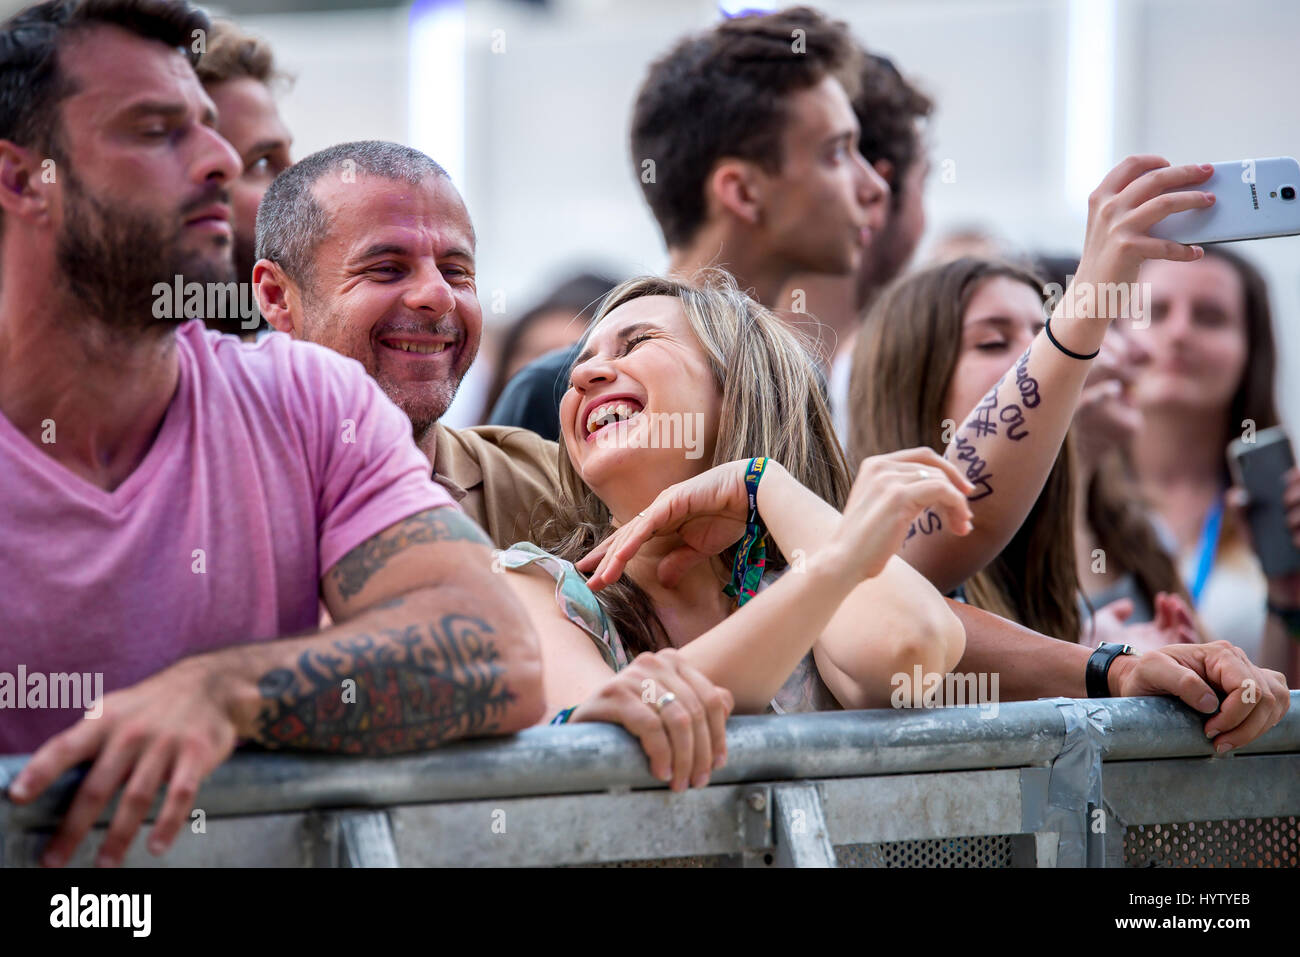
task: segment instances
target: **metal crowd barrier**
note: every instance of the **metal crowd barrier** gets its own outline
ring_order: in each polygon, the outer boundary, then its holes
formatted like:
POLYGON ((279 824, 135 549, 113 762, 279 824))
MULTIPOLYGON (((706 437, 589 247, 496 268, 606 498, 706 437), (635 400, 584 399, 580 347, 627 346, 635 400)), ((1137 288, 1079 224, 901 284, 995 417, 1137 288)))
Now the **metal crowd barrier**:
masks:
MULTIPOLYGON (((706 865, 719 866, 1185 866, 1201 864, 1299 865, 1300 853, 1300 692, 1292 691, 1292 707, 1279 725, 1240 752, 1217 758, 1194 712, 1169 698, 1046 699, 1001 705, 995 718, 978 707, 925 710, 886 710, 733 718, 728 725, 728 762, 707 787, 674 794, 650 776, 638 743, 619 728, 605 725, 540 726, 509 738, 465 742, 417 755, 377 758, 240 753, 215 771, 201 789, 190 824, 164 859, 150 857, 138 836, 126 863, 151 866, 706 865)), ((0 866, 33 866, 81 777, 71 772, 36 803, 19 807, 0 797, 0 866)), ((89 866, 111 813, 111 807, 71 863, 89 866)), ((27 758, 0 757, 0 792, 27 758)))

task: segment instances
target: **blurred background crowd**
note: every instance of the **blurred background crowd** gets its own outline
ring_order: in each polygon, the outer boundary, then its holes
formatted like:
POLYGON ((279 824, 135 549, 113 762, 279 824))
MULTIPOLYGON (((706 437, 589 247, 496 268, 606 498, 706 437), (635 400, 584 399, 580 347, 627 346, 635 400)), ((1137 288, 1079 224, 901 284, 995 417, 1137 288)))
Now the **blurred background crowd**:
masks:
MULTIPOLYGON (((557 316, 595 297, 598 285, 569 282, 593 274, 609 281, 662 271, 668 259, 628 151, 628 123, 647 66, 683 34, 707 27, 730 12, 779 8, 772 2, 693 0, 421 0, 413 4, 363 0, 238 0, 208 6, 268 41, 285 79, 277 101, 298 157, 346 140, 388 139, 421 148, 447 168, 475 216, 485 328, 483 352, 442 422, 459 427, 482 421, 501 374, 581 333, 581 322, 566 327, 557 316), (523 320, 530 331, 509 334, 523 320)), ((1280 0, 829 0, 817 8, 846 22, 870 50, 888 56, 935 105, 925 126, 930 166, 923 185, 927 223, 914 264, 951 255, 963 235, 1005 249, 1078 255, 1088 194, 1121 156, 1152 151, 1176 163, 1294 155, 1300 142, 1300 110, 1295 109, 1293 38, 1300 33, 1300 5, 1280 0)), ((1300 381, 1294 373, 1300 333, 1286 318, 1300 314, 1300 236, 1247 244, 1243 249, 1269 280, 1278 336, 1280 412, 1291 423, 1300 415, 1300 381)), ((6 0, 0 10, 6 16, 24 4, 6 0)))

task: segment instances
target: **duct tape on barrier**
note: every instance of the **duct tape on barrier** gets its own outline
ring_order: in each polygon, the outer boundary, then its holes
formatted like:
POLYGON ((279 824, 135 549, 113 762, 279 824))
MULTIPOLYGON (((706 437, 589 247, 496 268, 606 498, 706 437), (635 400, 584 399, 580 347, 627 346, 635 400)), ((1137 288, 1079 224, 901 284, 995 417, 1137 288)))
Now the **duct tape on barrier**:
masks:
POLYGON ((1052 700, 1063 720, 1065 733, 1060 751, 1047 768, 1030 768, 1022 771, 1022 826, 1025 833, 1056 834, 1055 862, 1056 866, 1104 866, 1104 820, 1098 828, 1094 823, 1104 813, 1102 797, 1102 741, 1109 728, 1109 716, 1104 704, 1095 701, 1057 698, 1052 700))

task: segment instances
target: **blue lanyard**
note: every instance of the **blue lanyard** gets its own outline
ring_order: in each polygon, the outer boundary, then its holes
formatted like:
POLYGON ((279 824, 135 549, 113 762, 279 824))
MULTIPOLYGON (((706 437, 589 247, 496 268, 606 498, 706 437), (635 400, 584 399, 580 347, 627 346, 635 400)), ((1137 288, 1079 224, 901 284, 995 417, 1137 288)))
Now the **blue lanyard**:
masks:
POLYGON ((1190 593, 1194 606, 1199 607, 1200 599, 1213 566, 1221 530, 1224 511, 1223 497, 1220 495, 1207 515, 1201 532, 1195 576, 1190 593))

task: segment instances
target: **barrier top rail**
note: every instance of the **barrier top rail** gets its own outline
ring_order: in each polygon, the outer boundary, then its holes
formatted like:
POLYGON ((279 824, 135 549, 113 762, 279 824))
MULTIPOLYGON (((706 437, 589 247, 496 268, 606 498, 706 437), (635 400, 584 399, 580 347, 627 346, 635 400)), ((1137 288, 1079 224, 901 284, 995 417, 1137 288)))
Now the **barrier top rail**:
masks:
MULTIPOLYGON (((463 742, 416 754, 386 757, 353 757, 275 753, 239 753, 216 769, 203 785, 199 800, 209 815, 281 813, 312 808, 374 806, 666 787, 649 774, 641 746, 622 729, 611 725, 581 724, 558 727, 535 727, 510 737, 463 742)), ((714 783, 844 777, 1030 766, 1050 763, 1061 751, 1067 735, 1061 707, 1074 701, 1060 698, 1001 704, 995 717, 981 706, 916 710, 878 710, 732 718, 727 724, 728 764, 711 776, 714 783)), ((1082 701, 1102 734, 1102 757, 1109 761, 1214 756, 1198 715, 1172 698, 1142 697, 1082 701)), ((0 796, 0 831, 54 826, 69 803, 83 772, 68 772, 36 802, 21 807, 0 796)), ((1292 706, 1277 727, 1239 751, 1243 753, 1300 752, 1300 691, 1291 691, 1292 706)), ((0 791, 5 791, 28 756, 0 756, 0 791)))

